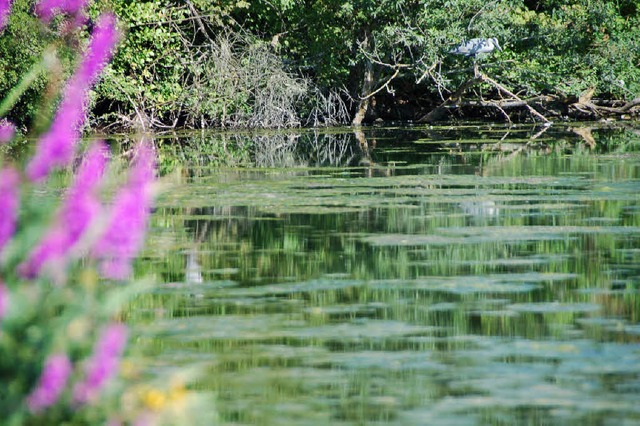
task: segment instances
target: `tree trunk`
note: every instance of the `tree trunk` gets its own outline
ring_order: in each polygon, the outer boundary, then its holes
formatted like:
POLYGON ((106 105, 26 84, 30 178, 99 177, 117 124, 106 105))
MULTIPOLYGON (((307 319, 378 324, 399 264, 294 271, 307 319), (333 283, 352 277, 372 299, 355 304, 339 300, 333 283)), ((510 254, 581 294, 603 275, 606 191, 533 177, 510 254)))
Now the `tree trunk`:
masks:
MULTIPOLYGON (((373 89, 374 81, 374 65, 367 57, 365 60, 365 67, 360 96, 356 113, 352 121, 352 125, 358 126, 361 125, 368 111, 370 103, 370 95, 373 89)), ((367 30, 363 41, 361 47, 366 50, 369 50, 370 44, 369 38, 370 36, 369 31, 367 30)))
POLYGON ((472 79, 470 79, 465 82, 440 105, 432 110, 425 116, 419 119, 417 123, 430 123, 438 120, 442 118, 445 114, 449 106, 454 105, 460 100, 462 95, 467 89, 480 83, 482 79, 476 76, 472 79))

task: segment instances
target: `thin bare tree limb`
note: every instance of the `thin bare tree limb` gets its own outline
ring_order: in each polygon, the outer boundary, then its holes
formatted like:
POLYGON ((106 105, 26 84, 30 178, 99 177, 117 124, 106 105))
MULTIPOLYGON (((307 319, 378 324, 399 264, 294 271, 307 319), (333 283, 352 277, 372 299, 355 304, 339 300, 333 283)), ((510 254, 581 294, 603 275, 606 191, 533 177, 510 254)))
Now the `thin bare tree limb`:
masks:
POLYGON ((396 69, 393 75, 389 77, 385 83, 377 89, 374 91, 363 97, 360 97, 360 100, 363 100, 368 99, 380 92, 383 89, 388 87, 392 80, 396 78, 400 71, 399 67, 398 69, 396 69))
POLYGON ((188 7, 195 19, 203 35, 204 36, 212 43, 214 43, 214 41, 209 34, 201 18, 201 15, 197 10, 191 1, 192 0, 185 0, 185 2, 188 6, 188 7))
MULTIPOLYGON (((481 80, 488 82, 498 89, 500 92, 504 93, 518 101, 523 101, 519 97, 494 80, 489 77, 485 74, 481 73, 480 76, 481 80)), ((541 114, 528 104, 524 102, 524 106, 529 110, 529 112, 533 115, 537 117, 546 123, 550 122, 545 116, 541 114)))
POLYGON ((628 112, 635 107, 640 105, 640 98, 636 98, 619 107, 611 107, 597 104, 596 101, 592 101, 591 99, 581 99, 576 103, 572 104, 571 106, 586 114, 590 113, 584 109, 590 110, 594 115, 604 112, 616 114, 623 114, 628 112))
POLYGON ((510 118, 503 108, 523 107, 527 108, 530 113, 545 123, 551 123, 546 117, 534 109, 530 104, 537 101, 543 100, 550 101, 551 97, 540 97, 524 100, 499 83, 489 77, 484 73, 474 70, 474 77, 466 81, 442 103, 431 111, 425 116, 417 121, 421 123, 435 121, 440 118, 449 107, 453 105, 460 106, 460 98, 466 90, 479 84, 485 82, 490 84, 503 95, 507 95, 510 99, 499 101, 485 101, 481 100, 475 101, 466 101, 461 105, 471 105, 496 108, 511 122, 510 118))
POLYGON ((512 100, 512 99, 497 101, 489 101, 473 100, 458 102, 458 106, 465 106, 488 107, 498 106, 505 109, 523 107, 534 103, 541 102, 550 102, 554 100, 554 97, 542 95, 531 98, 518 100, 512 100))

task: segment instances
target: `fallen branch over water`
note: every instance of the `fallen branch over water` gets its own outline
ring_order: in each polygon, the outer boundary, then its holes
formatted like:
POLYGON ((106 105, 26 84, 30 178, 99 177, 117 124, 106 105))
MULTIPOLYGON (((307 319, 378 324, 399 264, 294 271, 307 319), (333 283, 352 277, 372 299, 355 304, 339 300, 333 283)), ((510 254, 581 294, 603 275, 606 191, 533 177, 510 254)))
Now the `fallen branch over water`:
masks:
POLYGON ((476 69, 474 78, 470 79, 465 82, 440 105, 418 121, 421 122, 432 122, 441 118, 444 114, 446 110, 453 106, 457 108, 464 105, 469 105, 473 102, 478 106, 498 108, 501 112, 510 121, 509 117, 504 110, 504 108, 524 107, 528 109, 531 114, 538 119, 546 123, 550 122, 547 118, 532 107, 529 103, 539 102, 541 98, 551 98, 549 97, 537 97, 532 99, 524 100, 496 81, 476 69), (484 82, 489 83, 500 93, 510 98, 498 101, 472 101, 460 102, 461 97, 468 89, 484 82))
POLYGON ((537 96, 532 98, 516 100, 512 99, 507 99, 491 101, 477 100, 462 101, 458 102, 456 106, 485 107, 493 107, 498 106, 505 109, 517 108, 540 103, 547 103, 557 100, 551 96, 537 96))
MULTIPOLYGON (((491 84, 502 93, 503 93, 520 102, 524 102, 519 97, 494 80, 490 78, 485 74, 481 73, 480 76, 482 80, 487 82, 491 84)), ((547 118, 537 111, 527 103, 524 103, 524 106, 528 109, 530 113, 544 122, 551 122, 547 118)))
POLYGON ((580 96, 577 102, 563 101, 554 96, 542 95, 526 99, 521 98, 498 82, 481 72, 477 72, 475 76, 462 84, 442 103, 417 121, 421 123, 430 123, 442 119, 450 109, 465 107, 496 108, 510 123, 511 119, 505 110, 516 108, 525 108, 535 120, 550 124, 550 120, 533 106, 551 111, 556 115, 563 115, 558 107, 571 115, 580 115, 586 118, 601 118, 617 115, 623 118, 634 115, 640 115, 640 97, 627 102, 611 100, 592 100, 592 96, 595 90, 591 89, 580 96), (497 100, 462 100, 463 94, 469 89, 482 83, 487 83, 505 98, 497 100))
POLYGON ((602 100, 593 100, 592 97, 595 89, 590 89, 580 96, 577 102, 570 105, 570 107, 593 118, 598 118, 603 116, 618 115, 630 115, 640 113, 640 97, 627 102, 602 100))

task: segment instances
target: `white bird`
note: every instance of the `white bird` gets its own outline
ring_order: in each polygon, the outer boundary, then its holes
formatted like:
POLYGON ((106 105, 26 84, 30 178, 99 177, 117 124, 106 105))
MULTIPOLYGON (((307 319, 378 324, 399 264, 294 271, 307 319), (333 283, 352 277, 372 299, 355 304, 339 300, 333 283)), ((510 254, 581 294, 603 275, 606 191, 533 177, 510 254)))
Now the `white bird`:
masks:
POLYGON ((478 54, 490 53, 496 48, 501 51, 503 51, 499 44, 497 38, 475 38, 462 43, 455 48, 449 51, 449 53, 460 55, 469 56, 474 56, 474 61, 478 54))

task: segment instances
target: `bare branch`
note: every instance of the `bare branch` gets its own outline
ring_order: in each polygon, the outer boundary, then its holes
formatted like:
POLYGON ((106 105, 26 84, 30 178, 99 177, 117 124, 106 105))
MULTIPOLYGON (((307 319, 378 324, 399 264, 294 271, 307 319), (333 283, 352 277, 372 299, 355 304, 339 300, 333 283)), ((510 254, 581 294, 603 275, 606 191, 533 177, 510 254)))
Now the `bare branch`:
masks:
MULTIPOLYGON (((489 77, 485 74, 481 73, 479 78, 482 80, 490 83, 500 91, 506 94, 519 101, 523 101, 517 96, 503 86, 498 83, 494 80, 489 77)), ((531 114, 539 118, 545 122, 549 122, 549 120, 533 108, 528 104, 524 102, 524 106, 529 110, 531 114)))
POLYGON ((395 79, 399 73, 401 69, 396 69, 393 75, 389 77, 385 83, 377 89, 374 91, 365 96, 359 98, 362 100, 368 99, 380 92, 383 88, 388 88, 391 81, 395 79))

